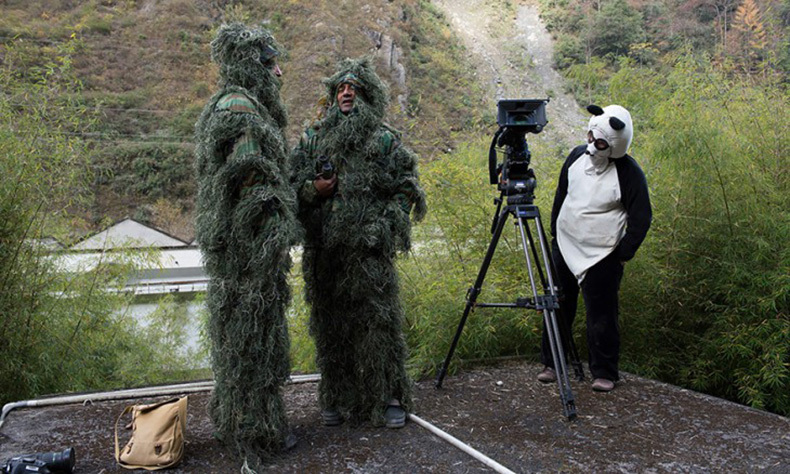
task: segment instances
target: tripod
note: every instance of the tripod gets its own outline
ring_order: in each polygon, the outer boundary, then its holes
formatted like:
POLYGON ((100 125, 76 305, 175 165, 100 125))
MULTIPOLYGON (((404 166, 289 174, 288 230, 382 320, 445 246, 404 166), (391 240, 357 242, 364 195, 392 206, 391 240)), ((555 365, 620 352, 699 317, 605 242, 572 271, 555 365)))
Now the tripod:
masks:
POLYGON ((549 251, 538 208, 533 202, 532 190, 528 188, 526 192, 507 196, 507 205, 502 209, 504 192, 500 195, 492 229, 493 235, 474 285, 467 291, 467 303, 454 338, 444 363, 437 376, 435 386, 440 389, 470 311, 478 307, 509 308, 523 308, 541 311, 556 373, 563 413, 570 421, 576 417, 575 403, 568 376, 562 335, 565 334, 569 343, 571 360, 576 375, 579 380, 584 380, 583 369, 570 333, 569 328, 560 327, 557 318, 557 313, 560 309, 559 300, 553 276, 556 272, 549 251), (503 230, 509 216, 513 216, 519 230, 533 297, 517 298, 515 303, 478 303, 477 299, 503 230), (539 294, 535 279, 533 267, 533 258, 539 275, 543 291, 539 294), (529 225, 529 221, 534 222, 540 251, 540 258, 529 225))

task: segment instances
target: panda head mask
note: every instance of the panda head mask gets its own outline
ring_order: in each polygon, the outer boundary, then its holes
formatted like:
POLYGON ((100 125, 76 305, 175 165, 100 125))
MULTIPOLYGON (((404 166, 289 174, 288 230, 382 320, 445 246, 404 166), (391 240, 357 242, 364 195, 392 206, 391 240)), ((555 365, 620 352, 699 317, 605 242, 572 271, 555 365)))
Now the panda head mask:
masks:
POLYGON ((588 127, 588 144, 586 153, 591 156, 591 161, 601 164, 595 168, 605 167, 610 159, 616 159, 625 156, 631 143, 633 135, 633 126, 630 114, 624 107, 617 105, 611 105, 604 108, 595 105, 591 105, 586 108, 592 115, 588 127))

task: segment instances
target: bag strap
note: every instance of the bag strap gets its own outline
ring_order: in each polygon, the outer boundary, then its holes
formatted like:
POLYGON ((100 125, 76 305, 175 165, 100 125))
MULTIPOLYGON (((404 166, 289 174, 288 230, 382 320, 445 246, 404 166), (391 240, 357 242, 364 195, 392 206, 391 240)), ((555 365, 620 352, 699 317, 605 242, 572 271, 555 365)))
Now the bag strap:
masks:
POLYGON ((115 424, 115 459, 119 464, 124 465, 120 459, 120 453, 118 437, 118 427, 121 420, 126 413, 132 412, 135 407, 134 405, 130 405, 126 407, 118 418, 115 424))

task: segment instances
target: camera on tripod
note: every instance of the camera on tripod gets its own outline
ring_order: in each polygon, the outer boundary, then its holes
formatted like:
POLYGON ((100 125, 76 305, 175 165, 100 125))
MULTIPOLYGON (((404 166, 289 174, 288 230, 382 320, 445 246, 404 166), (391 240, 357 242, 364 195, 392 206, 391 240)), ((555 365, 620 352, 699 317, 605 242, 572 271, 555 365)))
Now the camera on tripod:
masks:
POLYGON ((497 121, 499 128, 493 138, 489 152, 489 171, 491 184, 496 184, 501 194, 495 201, 497 208, 492 221, 492 237, 474 285, 467 291, 466 304, 453 340, 443 364, 437 374, 435 386, 440 389, 468 317, 475 310, 481 308, 506 308, 533 309, 542 313, 556 374, 564 415, 570 420, 577 418, 575 401, 566 369, 566 347, 570 348, 571 362, 580 381, 584 377, 580 361, 568 328, 561 328, 561 318, 557 319, 557 313, 560 309, 558 290, 553 276, 556 272, 538 208, 534 203, 535 176, 533 170, 529 168, 531 158, 525 137, 527 133, 540 133, 547 123, 545 108, 550 99, 511 99, 499 101, 497 121), (509 217, 513 217, 520 236, 521 245, 524 255, 531 293, 524 297, 517 297, 514 302, 487 303, 478 301, 486 275, 490 266, 499 240, 509 217), (503 163, 497 164, 497 148, 505 152, 503 163), (507 196, 506 203, 503 208, 503 196, 507 196))
POLYGON ((26 474, 30 473, 45 474, 72 474, 75 464, 75 453, 74 448, 69 448, 61 452, 40 453, 19 455, 7 460, 0 473, 5 474, 26 474))
POLYGON ((534 198, 534 191, 536 183, 533 171, 529 168, 531 157, 525 137, 527 133, 540 133, 548 122, 546 116, 546 106, 550 99, 505 99, 497 102, 497 122, 500 128, 495 134, 489 150, 489 171, 490 183, 498 186, 498 190, 505 196, 521 196, 523 201, 531 203, 534 198), (497 148, 504 149, 505 156, 502 163, 497 163, 497 148))

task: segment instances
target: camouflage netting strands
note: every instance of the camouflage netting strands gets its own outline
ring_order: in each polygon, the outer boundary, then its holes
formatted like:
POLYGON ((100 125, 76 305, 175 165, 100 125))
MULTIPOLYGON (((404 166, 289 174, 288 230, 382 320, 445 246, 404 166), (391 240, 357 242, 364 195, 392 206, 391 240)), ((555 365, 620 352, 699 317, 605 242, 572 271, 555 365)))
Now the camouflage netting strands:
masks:
POLYGON ((406 251, 410 248, 411 214, 419 221, 426 212, 425 197, 418 180, 416 155, 400 143, 400 134, 382 123, 388 100, 387 91, 368 60, 346 60, 339 64, 337 73, 325 81, 329 105, 324 119, 307 129, 293 155, 293 181, 298 193, 299 207, 298 216, 306 231, 303 264, 307 298, 311 305, 311 331, 316 343, 318 365, 322 374, 319 393, 321 408, 338 410, 347 417, 383 424, 383 413, 390 398, 399 399, 408 411, 411 405, 411 383, 405 370, 407 352, 402 330, 404 313, 399 301, 397 272, 393 260, 397 251, 406 251), (319 156, 328 156, 337 170, 338 182, 335 195, 330 198, 319 198, 313 185, 319 156), (353 110, 346 115, 339 111, 335 96, 339 85, 347 82, 355 86, 356 94, 353 110))
POLYGON ((295 199, 287 178, 287 145, 283 134, 286 118, 279 96, 279 82, 261 54, 274 44, 267 31, 233 24, 221 28, 212 44, 212 57, 220 65, 221 89, 207 104, 196 126, 196 167, 198 187, 196 229, 197 239, 202 249, 206 271, 211 278, 208 290, 212 366, 216 383, 210 409, 218 437, 244 459, 245 466, 254 466, 282 450, 288 428, 280 388, 290 373, 289 346, 285 309, 290 297, 287 277, 291 264, 288 252, 293 240, 295 225, 295 199))

